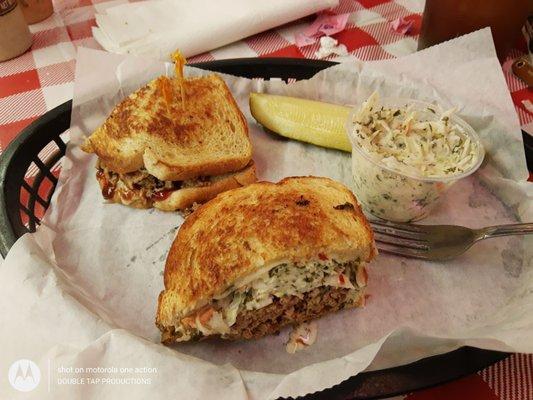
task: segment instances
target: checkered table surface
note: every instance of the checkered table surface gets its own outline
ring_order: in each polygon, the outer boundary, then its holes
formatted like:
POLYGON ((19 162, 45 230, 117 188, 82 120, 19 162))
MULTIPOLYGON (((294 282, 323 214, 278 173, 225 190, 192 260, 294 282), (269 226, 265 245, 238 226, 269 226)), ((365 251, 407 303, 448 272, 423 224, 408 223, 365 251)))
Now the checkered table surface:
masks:
MULTIPOLYGON (((129 0, 100 1, 96 0, 56 0, 54 6, 56 13, 47 20, 29 27, 33 34, 33 45, 30 51, 17 58, 0 64, 0 151, 4 149, 20 130, 47 111, 72 98, 76 50, 78 46, 101 48, 91 36, 91 27, 95 25, 94 14, 114 5, 123 3, 129 0)), ((416 0, 341 0, 334 13, 351 13, 346 29, 334 36, 340 43, 345 44, 350 54, 362 60, 373 60, 399 57, 416 51, 417 36, 420 27, 423 2, 416 0), (388 22, 402 16, 414 22, 413 32, 406 36, 392 32, 388 22)), ((533 400, 533 355, 516 354, 474 375, 436 388, 397 398, 414 400, 439 399, 456 399, 533 400)), ((286 57, 313 58, 319 44, 298 48, 294 43, 294 35, 310 23, 313 19, 304 19, 245 39, 219 49, 190 58, 189 62, 193 62, 242 57, 286 57)), ((502 67, 522 126, 533 132, 533 116, 523 106, 522 101, 528 99, 533 100, 533 92, 510 72, 511 61, 525 51, 525 44, 522 49, 515 49, 502 67)))
MULTIPOLYGON (((94 14, 114 5, 126 2, 128 0, 116 0, 104 2, 97 0, 57 0, 54 5, 56 13, 46 20, 30 27, 34 37, 34 43, 30 51, 19 57, 0 64, 0 151, 5 148, 21 129, 50 109, 71 98, 74 76, 76 46, 100 48, 91 35, 91 26, 95 25, 94 14)), ((346 46, 351 54, 362 60, 372 60, 398 57, 415 51, 423 4, 416 0, 341 0, 334 13, 351 13, 347 29, 333 36, 346 46), (414 21, 413 35, 405 36, 394 33, 389 26, 389 21, 399 17, 414 21)), ((307 19, 276 29, 261 33, 222 48, 190 58, 190 62, 242 57, 288 57, 315 58, 314 54, 318 47, 318 43, 299 49, 294 43, 294 35, 311 21, 307 19)), ((504 72, 522 125, 533 124, 533 115, 526 110, 521 101, 527 99, 533 99, 533 92, 522 82, 511 74, 509 61, 504 64, 504 72)), ((512 57, 519 55, 521 50, 514 50, 512 57)))

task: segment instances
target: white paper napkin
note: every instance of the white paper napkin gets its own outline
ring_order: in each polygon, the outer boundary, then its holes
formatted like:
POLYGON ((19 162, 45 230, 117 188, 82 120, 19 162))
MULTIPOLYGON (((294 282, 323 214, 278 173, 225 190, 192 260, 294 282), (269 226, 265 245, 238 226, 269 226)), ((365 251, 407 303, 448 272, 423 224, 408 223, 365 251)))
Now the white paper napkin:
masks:
POLYGON ((152 0, 118 5, 107 9, 104 14, 96 14, 97 27, 93 27, 93 36, 106 50, 122 54, 131 54, 149 56, 160 59, 167 59, 174 50, 179 49, 187 57, 205 52, 314 13, 321 10, 337 6, 339 0, 215 0, 152 0))

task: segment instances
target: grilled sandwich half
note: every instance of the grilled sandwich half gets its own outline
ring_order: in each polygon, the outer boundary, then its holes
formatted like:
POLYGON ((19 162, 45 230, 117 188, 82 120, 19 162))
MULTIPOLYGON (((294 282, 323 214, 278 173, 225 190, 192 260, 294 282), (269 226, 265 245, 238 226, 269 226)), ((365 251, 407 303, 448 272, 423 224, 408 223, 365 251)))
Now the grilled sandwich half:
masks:
POLYGON ((200 339, 213 336, 229 339, 251 339, 278 332, 284 326, 304 322, 337 310, 363 305, 367 277, 365 266, 376 254, 372 232, 353 194, 343 185, 330 179, 314 177, 291 177, 276 183, 262 182, 222 193, 196 210, 181 227, 168 255, 164 273, 164 288, 159 297, 156 324, 162 332, 162 342, 168 343, 200 339))
POLYGON ((107 119, 82 145, 82 150, 98 155, 97 176, 104 198, 111 201, 139 208, 155 207, 163 210, 175 210, 187 208, 196 202, 205 202, 220 192, 248 184, 256 180, 247 124, 225 82, 217 75, 186 79, 182 77, 182 70, 178 67, 176 78, 159 77, 135 92, 118 104, 107 119))

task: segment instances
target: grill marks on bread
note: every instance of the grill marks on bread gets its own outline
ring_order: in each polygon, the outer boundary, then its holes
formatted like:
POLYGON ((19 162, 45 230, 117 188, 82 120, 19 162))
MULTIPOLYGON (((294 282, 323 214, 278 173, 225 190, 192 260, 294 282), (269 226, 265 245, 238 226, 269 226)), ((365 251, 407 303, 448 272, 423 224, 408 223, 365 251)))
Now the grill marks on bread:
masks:
POLYGON ((84 151, 96 153, 112 171, 119 173, 128 173, 145 167, 149 173, 161 180, 182 180, 204 175, 218 175, 243 169, 251 160, 252 150, 246 121, 224 81, 217 75, 207 76, 183 80, 183 90, 186 101, 183 108, 181 90, 176 80, 160 76, 135 92, 118 104, 106 121, 88 138, 82 147, 84 151))

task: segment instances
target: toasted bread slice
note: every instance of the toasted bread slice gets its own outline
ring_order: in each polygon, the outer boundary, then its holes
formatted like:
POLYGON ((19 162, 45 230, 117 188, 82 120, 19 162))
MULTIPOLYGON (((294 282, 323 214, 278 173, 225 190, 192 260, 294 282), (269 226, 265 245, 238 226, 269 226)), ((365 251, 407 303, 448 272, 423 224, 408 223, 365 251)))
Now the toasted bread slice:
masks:
POLYGON ((182 225, 168 255, 164 275, 165 290, 160 294, 156 323, 162 331, 167 333, 180 323, 181 319, 211 302, 213 298, 246 284, 260 274, 284 263, 323 263, 333 260, 338 264, 369 261, 376 253, 372 232, 352 192, 343 185, 328 178, 308 177, 293 177, 284 179, 278 183, 261 182, 219 194, 216 198, 197 209, 182 225))
POLYGON ((181 80, 159 77, 135 92, 118 104, 106 121, 81 145, 84 151, 97 154, 107 167, 118 173, 134 172, 144 167, 150 174, 164 181, 184 180, 204 176, 218 175, 243 169, 251 160, 252 150, 246 121, 224 81, 217 74, 203 77, 181 80), (186 100, 182 102, 181 86, 183 82, 183 91, 186 100))
POLYGON ((256 181, 256 175, 255 166, 252 160, 250 164, 240 171, 214 176, 180 182, 168 182, 174 184, 179 184, 180 188, 174 188, 161 192, 165 196, 150 196, 150 192, 147 188, 130 181, 123 179, 117 174, 118 179, 114 182, 112 191, 110 190, 109 177, 100 168, 97 174, 97 179, 101 188, 105 198, 109 201, 126 205, 136 208, 155 208, 166 211, 174 211, 187 209, 195 203, 203 203, 213 198, 219 193, 247 185, 256 181))

